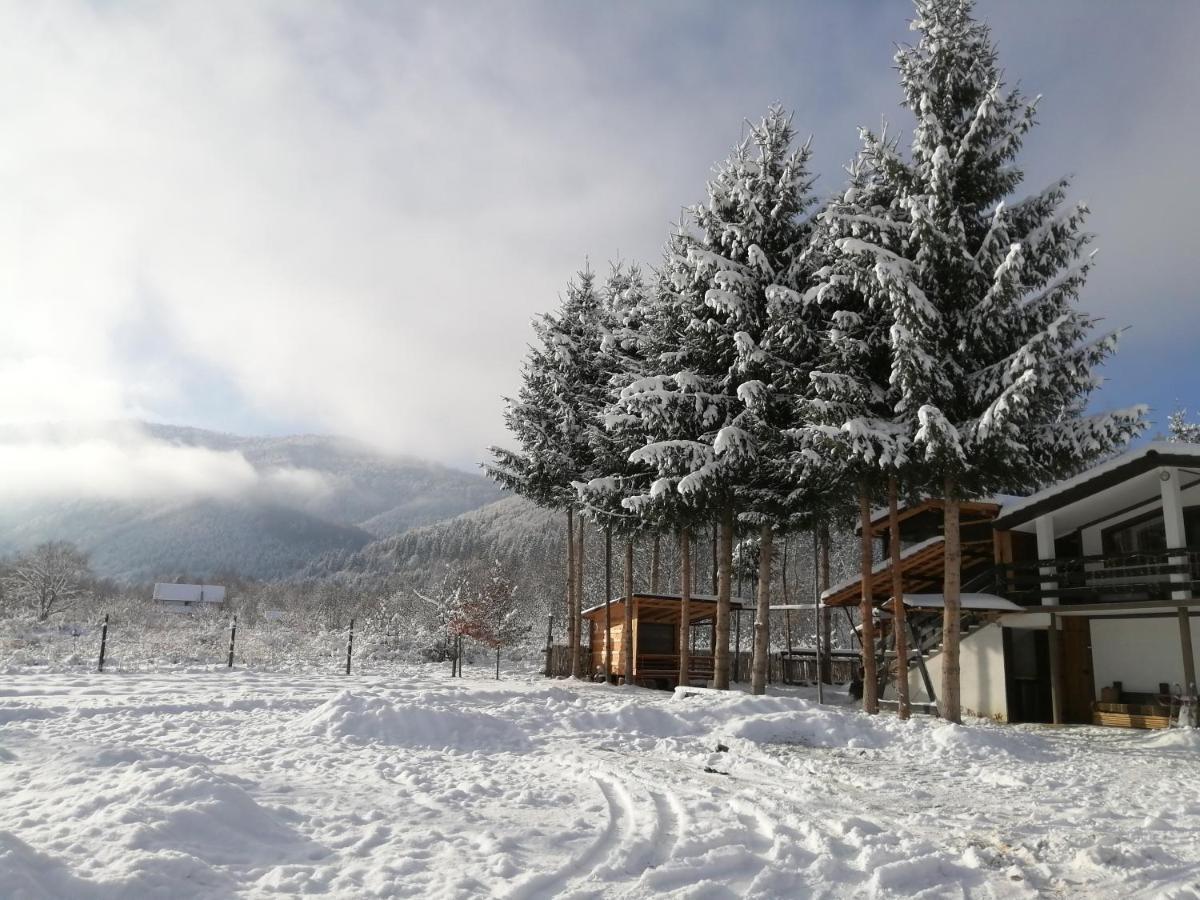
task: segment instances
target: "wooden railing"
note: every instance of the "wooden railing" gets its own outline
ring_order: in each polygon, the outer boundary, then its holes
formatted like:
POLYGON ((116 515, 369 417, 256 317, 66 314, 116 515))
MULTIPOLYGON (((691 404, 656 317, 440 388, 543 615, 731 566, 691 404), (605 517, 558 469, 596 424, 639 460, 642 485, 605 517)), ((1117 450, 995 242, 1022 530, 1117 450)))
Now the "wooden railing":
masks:
MULTIPOLYGON (((658 675, 673 676, 678 674, 680 659, 678 654, 638 654, 635 663, 637 677, 658 675)), ((711 678, 714 671, 714 661, 712 655, 689 655, 689 678, 711 678)))
POLYGON ((997 565, 994 570, 994 592, 1022 605, 1040 605, 1045 598, 1056 598, 1060 604, 1097 603, 1127 600, 1168 601, 1174 591, 1189 590, 1195 595, 1200 586, 1200 550, 1189 548, 1151 553, 1112 554, 1059 558, 997 565))

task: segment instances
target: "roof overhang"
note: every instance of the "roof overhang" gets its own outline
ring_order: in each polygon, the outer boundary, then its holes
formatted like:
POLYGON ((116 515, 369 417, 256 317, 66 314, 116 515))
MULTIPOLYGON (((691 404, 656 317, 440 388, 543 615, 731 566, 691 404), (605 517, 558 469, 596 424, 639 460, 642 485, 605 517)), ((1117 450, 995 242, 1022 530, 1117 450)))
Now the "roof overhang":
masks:
MULTIPOLYGON (((1020 530, 1042 516, 1061 511, 1106 492, 1113 492, 1112 501, 1097 505, 1119 509, 1122 502, 1137 504, 1139 497, 1144 504, 1158 498, 1157 492, 1147 488, 1156 486, 1152 473, 1160 467, 1200 467, 1200 445, 1168 442, 1155 442, 1106 461, 1074 477, 1060 482, 1024 499, 1005 505, 993 523, 996 530, 1020 530), (1117 490, 1125 485, 1126 491, 1117 490), (1140 478, 1142 483, 1133 483, 1140 478)), ((1056 533, 1068 530, 1056 526, 1056 533)))

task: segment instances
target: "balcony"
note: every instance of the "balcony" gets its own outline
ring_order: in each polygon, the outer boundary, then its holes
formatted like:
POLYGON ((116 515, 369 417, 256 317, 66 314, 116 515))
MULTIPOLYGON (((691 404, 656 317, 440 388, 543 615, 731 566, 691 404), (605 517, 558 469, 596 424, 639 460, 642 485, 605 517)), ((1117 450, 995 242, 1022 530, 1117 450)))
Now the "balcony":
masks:
POLYGON ((1113 554, 1059 558, 997 565, 993 571, 993 591, 1023 606, 1041 605, 1044 600, 1055 600, 1061 605, 1072 605, 1141 602, 1171 604, 1173 592, 1189 591, 1193 597, 1200 588, 1200 549, 1188 548, 1150 553, 1113 554))

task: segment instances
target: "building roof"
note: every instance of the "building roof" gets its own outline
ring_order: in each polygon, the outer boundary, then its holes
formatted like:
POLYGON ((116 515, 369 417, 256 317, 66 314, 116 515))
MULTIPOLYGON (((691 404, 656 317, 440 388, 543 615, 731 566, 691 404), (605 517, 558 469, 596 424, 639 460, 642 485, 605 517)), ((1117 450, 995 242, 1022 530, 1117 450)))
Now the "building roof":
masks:
POLYGON ((225 600, 225 587, 217 585, 206 585, 163 583, 156 583, 154 587, 153 599, 157 601, 196 603, 200 602, 220 604, 225 600))
POLYGON ((1162 466, 1200 466, 1200 444, 1157 441, 1123 453, 1025 498, 1006 503, 995 520, 993 525, 999 530, 1010 530, 1033 521, 1038 517, 1058 510, 1162 466))
MULTIPOLYGON (((634 592, 635 600, 639 599, 656 600, 670 600, 681 601, 681 595, 677 593, 664 593, 634 592)), ((707 604, 716 604, 717 600, 716 594, 692 594, 689 601, 707 604)), ((752 603, 744 598, 731 597, 730 608, 734 610, 746 609, 751 607, 752 603)), ((585 615, 605 609, 606 603, 601 603, 582 610, 581 615, 585 615)), ((611 604, 616 605, 624 602, 625 596, 612 597, 611 604)))

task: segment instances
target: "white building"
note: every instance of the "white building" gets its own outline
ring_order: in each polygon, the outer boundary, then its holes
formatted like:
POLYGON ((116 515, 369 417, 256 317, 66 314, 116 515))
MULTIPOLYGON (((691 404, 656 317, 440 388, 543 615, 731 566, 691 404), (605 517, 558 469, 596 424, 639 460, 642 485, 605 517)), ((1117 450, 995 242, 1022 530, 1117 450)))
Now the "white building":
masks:
MULTIPOLYGON (((963 505, 963 639, 961 645, 961 696, 963 711, 1007 721, 1043 721, 1162 727, 1196 702, 1200 641, 1200 444, 1151 443, 1125 453, 1026 498, 963 505)), ((940 685, 941 582, 943 562, 938 501, 912 505, 901 515, 902 577, 910 631, 909 688, 914 703, 930 703, 940 685)), ((882 562, 871 579, 886 641, 891 641, 891 564, 882 562)), ((856 606, 862 587, 853 579, 826 592, 826 604, 856 606)), ((886 541, 886 519, 871 526, 886 541)), ((885 684, 882 697, 895 698, 895 684, 885 684)), ((889 659, 889 647, 879 646, 877 659, 889 659)))
POLYGON ((217 585, 206 585, 163 583, 156 583, 154 587, 153 600, 159 607, 170 611, 189 612, 199 609, 218 609, 225 600, 225 587, 217 585))

